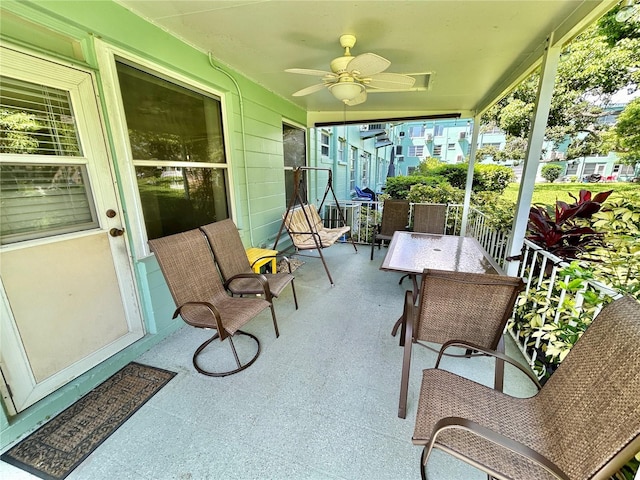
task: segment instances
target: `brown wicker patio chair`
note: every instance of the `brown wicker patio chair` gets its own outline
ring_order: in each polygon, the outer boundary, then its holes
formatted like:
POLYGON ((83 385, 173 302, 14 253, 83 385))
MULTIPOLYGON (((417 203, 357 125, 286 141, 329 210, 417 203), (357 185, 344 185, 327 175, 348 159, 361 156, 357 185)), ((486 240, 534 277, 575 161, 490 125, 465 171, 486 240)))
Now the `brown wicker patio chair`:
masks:
POLYGON ((447 205, 445 204, 426 204, 422 203, 413 205, 413 226, 412 230, 416 232, 436 234, 445 234, 447 205))
MULTIPOLYGON (((424 269, 418 304, 414 305, 412 292, 406 292, 404 310, 402 320, 402 343, 404 347, 398 415, 401 419, 406 417, 406 410, 412 347, 414 343, 431 348, 422 342, 430 342, 442 345, 454 340, 472 344, 480 348, 495 350, 499 345, 506 323, 511 316, 516 299, 524 284, 521 278, 490 274, 453 272, 429 269, 424 269)), ((496 361, 496 387, 501 389, 503 363, 496 361)))
POLYGON ((385 241, 390 242, 395 231, 400 231, 407 230, 409 221, 409 202, 404 200, 385 200, 383 204, 381 223, 374 228, 371 246, 371 254, 370 259, 373 260, 374 250, 376 243, 380 249, 385 241))
POLYGON ((431 369, 424 370, 413 440, 414 444, 424 446, 420 467, 422 478, 426 479, 426 465, 433 448, 442 450, 499 479, 556 479, 585 480, 608 479, 640 449, 640 314, 640 304, 631 297, 622 297, 603 308, 554 373, 537 394, 529 398, 515 398, 443 370, 431 369))
POLYGON ((151 249, 155 255, 177 308, 173 316, 174 320, 179 314, 185 322, 193 327, 216 330, 215 334, 198 347, 193 356, 193 364, 197 371, 205 375, 218 377, 234 374, 250 366, 257 358, 260 352, 260 342, 254 335, 239 330, 246 324, 264 310, 270 308, 276 334, 278 336, 277 322, 266 280, 264 280, 264 297, 237 298, 229 295, 224 288, 215 264, 213 255, 205 235, 197 229, 148 241, 151 249), (221 372, 215 372, 203 369, 198 363, 198 356, 212 342, 218 338, 222 341, 228 339, 238 368, 221 372), (250 337, 256 342, 257 348, 253 357, 245 361, 240 360, 232 339, 236 333, 250 337))
MULTIPOLYGON (((445 235, 447 206, 446 204, 431 204, 421 203, 419 204, 413 204, 412 211, 412 231, 416 232, 445 235)), ((398 284, 402 284, 403 280, 411 275, 407 274, 401 277, 398 284)))
POLYGON ((200 227, 209 242, 222 277, 225 281, 225 286, 232 294, 241 296, 248 295, 260 295, 264 293, 263 278, 267 281, 271 295, 277 298, 287 286, 291 285, 295 306, 298 310, 298 304, 295 290, 294 277, 291 273, 291 269, 287 257, 279 256, 289 267, 289 273, 279 273, 275 272, 263 274, 256 273, 253 271, 235 223, 230 219, 226 219, 200 227))

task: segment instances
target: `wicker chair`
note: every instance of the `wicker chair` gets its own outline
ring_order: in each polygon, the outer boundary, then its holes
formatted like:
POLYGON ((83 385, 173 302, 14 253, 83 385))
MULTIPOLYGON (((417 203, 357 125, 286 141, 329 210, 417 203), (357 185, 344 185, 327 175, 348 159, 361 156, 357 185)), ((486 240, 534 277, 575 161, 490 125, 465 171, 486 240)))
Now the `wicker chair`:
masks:
POLYGON ((375 245, 378 244, 379 249, 385 241, 390 242, 395 231, 400 231, 407 230, 409 213, 409 202, 404 200, 385 200, 383 204, 381 224, 376 227, 372 238, 371 249, 371 255, 370 259, 373 260, 375 245))
POLYGON ((277 298, 287 286, 291 285, 295 306, 298 310, 298 304, 295 290, 294 277, 291 273, 291 269, 287 257, 280 256, 289 266, 289 273, 280 273, 274 272, 266 274, 254 273, 248 259, 235 223, 230 218, 213 223, 199 228, 204 232, 210 245, 220 272, 225 282, 225 286, 232 294, 241 296, 248 295, 260 295, 264 293, 263 280, 267 281, 271 295, 277 298))
POLYGON ((205 375, 217 377, 234 374, 250 366, 257 358, 260 352, 260 341, 253 335, 239 330, 246 324, 264 310, 270 308, 276 334, 278 336, 277 324, 271 297, 266 280, 263 281, 264 289, 264 298, 238 298, 228 295, 218 273, 210 247, 203 233, 198 228, 189 231, 148 241, 150 246, 159 264, 177 308, 173 316, 174 320, 179 314, 185 322, 193 327, 216 330, 215 334, 198 347, 193 356, 193 364, 197 371, 205 375), (197 359, 201 352, 218 337, 222 341, 228 339, 233 353, 237 368, 221 372, 207 371, 199 365, 197 359), (255 354, 245 362, 240 360, 232 338, 236 333, 253 338, 257 346, 255 354))
POLYGON ((632 297, 621 297, 603 309, 538 393, 530 398, 514 398, 448 372, 435 369, 424 370, 413 443, 424 446, 420 467, 422 478, 426 479, 426 464, 433 448, 441 449, 497 478, 556 479, 585 480, 608 479, 640 449, 640 320, 640 304, 632 297))
MULTIPOLYGON (((412 347, 414 343, 430 348, 421 341, 443 344, 454 340, 474 344, 474 350, 487 349, 495 350, 499 345, 506 323, 511 316, 516 299, 524 284, 520 278, 499 275, 455 272, 425 269, 423 273, 418 305, 414 305, 412 292, 406 292, 402 324, 401 344, 404 348, 398 417, 406 418, 406 410, 412 347)), ((503 362, 496 362, 496 386, 501 389, 503 362)))
MULTIPOLYGON (((412 231, 416 232, 445 235, 447 206, 446 204, 428 204, 422 203, 420 204, 413 204, 412 221, 412 231)), ((401 277, 398 284, 402 284, 403 280, 412 275, 406 274, 401 277)))
POLYGON ((445 204, 413 204, 413 231, 418 232, 436 234, 445 234, 447 205, 445 204))

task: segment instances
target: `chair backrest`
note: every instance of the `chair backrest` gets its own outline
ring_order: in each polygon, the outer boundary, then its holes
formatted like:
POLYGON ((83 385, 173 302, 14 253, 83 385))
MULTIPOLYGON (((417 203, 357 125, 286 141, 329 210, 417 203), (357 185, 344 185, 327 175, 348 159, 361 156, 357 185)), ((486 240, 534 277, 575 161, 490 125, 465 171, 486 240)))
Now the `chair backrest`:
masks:
MULTIPOLYGON (((626 451, 628 458, 640 450, 640 303, 629 296, 616 300, 604 307, 540 391, 535 400, 540 403, 537 409, 543 417, 539 421, 546 431, 543 441, 559 457, 554 460, 572 478, 590 479, 622 450, 626 451)), ((612 475, 600 473, 596 478, 608 478, 612 475)), ((615 470, 622 466, 608 465, 615 470)))
POLYGON ((242 273, 251 273, 252 271, 245 249, 235 223, 230 219, 226 219, 200 227, 209 242, 222 277, 227 280, 235 275, 242 273))
POLYGON ((385 200, 383 205, 381 225, 380 228, 380 234, 387 236, 392 236, 395 231, 402 231, 407 230, 409 219, 408 220, 410 206, 408 201, 404 200, 385 200))
POLYGON ((315 246, 315 242, 318 238, 310 234, 317 233, 324 228, 324 226, 315 206, 307 204, 303 205, 297 206, 286 212, 283 218, 284 225, 288 232, 294 244, 299 247, 315 246))
MULTIPOLYGON (((149 241, 150 248, 155 255, 175 303, 179 306, 191 301, 203 301, 212 302, 227 295, 222 283, 208 242, 203 233, 198 229, 193 230, 156 239, 149 241)), ((182 309, 181 314, 182 318, 189 323, 198 324, 203 308, 196 306, 187 306, 182 309)))
POLYGON ((418 307, 418 314, 413 334, 420 340, 442 344, 451 340, 460 340, 491 349, 496 348, 508 320, 511 316, 516 299, 524 284, 521 278, 491 274, 454 272, 430 269, 424 269, 418 307))
POLYGON ((447 204, 414 204, 413 209, 413 231, 422 233, 441 234, 445 234, 447 204))

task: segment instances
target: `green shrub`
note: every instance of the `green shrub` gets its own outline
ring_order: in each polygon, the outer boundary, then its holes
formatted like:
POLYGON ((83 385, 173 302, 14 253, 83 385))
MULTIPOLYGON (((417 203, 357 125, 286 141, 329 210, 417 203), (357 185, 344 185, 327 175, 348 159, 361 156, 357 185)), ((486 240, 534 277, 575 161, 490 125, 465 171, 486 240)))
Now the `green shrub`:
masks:
POLYGON ((443 203, 447 204, 454 203, 462 203, 464 198, 464 191, 453 187, 447 183, 443 183, 436 186, 416 184, 412 186, 406 199, 413 203, 443 203))
POLYGON ((553 183, 556 179, 560 177, 560 176, 563 171, 563 167, 557 164, 546 164, 542 166, 540 173, 541 176, 550 183, 553 183))
POLYGON ((387 178, 385 189, 385 194, 389 196, 389 198, 396 199, 407 199, 411 188, 414 185, 426 185, 435 186, 444 182, 445 180, 437 176, 426 176, 412 175, 410 176, 400 176, 387 178))
POLYGON ((476 165, 474 175, 474 186, 473 191, 489 191, 501 194, 505 189, 514 179, 514 174, 511 168, 497 165, 476 165))

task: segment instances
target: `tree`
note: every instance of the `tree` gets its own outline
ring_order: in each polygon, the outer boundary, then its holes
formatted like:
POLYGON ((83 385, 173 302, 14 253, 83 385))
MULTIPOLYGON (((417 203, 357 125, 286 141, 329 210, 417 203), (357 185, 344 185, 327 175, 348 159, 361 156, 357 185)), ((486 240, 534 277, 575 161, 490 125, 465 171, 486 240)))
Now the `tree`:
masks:
POLYGON ((37 151, 39 144, 37 140, 31 132, 36 132, 42 128, 35 115, 19 111, 2 109, 0 112, 0 152, 5 153, 23 154, 34 153, 37 151))
MULTIPOLYGON (((636 24, 619 27, 615 25, 616 8, 570 43, 561 54, 551 107, 547 124, 546 138, 558 144, 568 136, 573 139, 583 136, 585 131, 590 131, 600 137, 607 128, 596 121, 606 113, 601 105, 606 105, 613 94, 628 85, 634 91, 640 83, 640 30, 636 24)), ((483 121, 496 123, 509 135, 526 140, 529 131, 540 74, 536 72, 524 81, 506 97, 484 114, 483 121)))
POLYGON ((476 154, 476 160, 480 162, 484 160, 490 159, 496 161, 498 160, 500 154, 499 150, 496 146, 492 145, 485 145, 477 149, 476 154))
POLYGON ((637 98, 629 103, 619 116, 615 127, 615 131, 621 151, 620 152, 622 161, 629 164, 633 164, 640 161, 640 98, 637 98))
POLYGON ((541 176, 550 183, 552 183, 559 177, 563 170, 562 166, 555 164, 545 164, 541 169, 541 176))

